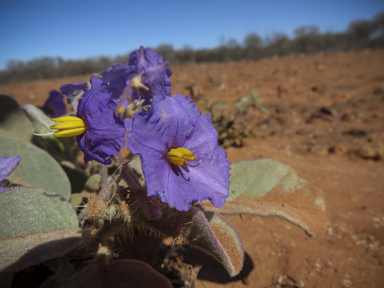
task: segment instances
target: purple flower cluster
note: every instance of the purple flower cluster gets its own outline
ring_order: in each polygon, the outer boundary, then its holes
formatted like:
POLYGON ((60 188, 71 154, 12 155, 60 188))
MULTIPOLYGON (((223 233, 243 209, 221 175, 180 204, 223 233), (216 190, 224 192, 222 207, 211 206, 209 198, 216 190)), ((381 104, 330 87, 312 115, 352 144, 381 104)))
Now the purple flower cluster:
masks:
POLYGON ((188 210, 194 202, 201 203, 206 200, 221 208, 228 196, 230 163, 226 160, 226 153, 218 144, 218 136, 211 122, 211 115, 202 115, 191 99, 178 93, 171 98, 171 83, 169 78, 172 74, 165 57, 148 48, 141 47, 131 53, 129 62, 125 65, 121 64, 114 64, 88 83, 75 83, 63 85, 60 89, 61 93, 67 96, 70 104, 76 97, 81 98, 78 103, 77 116, 66 116, 52 120, 63 123, 54 125, 50 128, 60 130, 54 133, 57 137, 76 136, 79 148, 84 154, 85 162, 95 160, 106 165, 111 164, 110 156, 117 154, 126 143, 125 132, 128 139, 127 149, 141 158, 148 196, 156 196, 178 210, 188 210), (127 109, 131 109, 134 121, 123 112, 127 109), (140 106, 151 106, 141 110, 136 109, 140 106))

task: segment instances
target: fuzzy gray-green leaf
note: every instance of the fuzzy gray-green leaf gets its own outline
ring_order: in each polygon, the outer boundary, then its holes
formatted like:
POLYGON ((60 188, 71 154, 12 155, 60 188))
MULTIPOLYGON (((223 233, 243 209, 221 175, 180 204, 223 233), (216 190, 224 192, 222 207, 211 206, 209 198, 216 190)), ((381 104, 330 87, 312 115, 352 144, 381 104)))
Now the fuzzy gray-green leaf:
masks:
POLYGON ((308 235, 313 236, 323 234, 326 228, 325 200, 324 193, 318 185, 304 179, 288 166, 277 161, 269 159, 261 159, 263 160, 246 161, 240 162, 232 165, 228 200, 223 208, 217 208, 210 204, 203 205, 205 210, 213 211, 223 214, 248 214, 258 216, 278 216, 304 229, 308 235))
POLYGON ((71 191, 70 184, 67 176, 61 167, 49 154, 33 145, 23 141, 9 134, 1 133, 0 136, 1 150, 0 152, 2 157, 8 157, 19 156, 22 158, 19 164, 8 178, 12 183, 19 184, 24 186, 35 187, 50 190, 60 194, 66 199, 69 199, 71 191))
POLYGON ((71 187, 72 192, 74 193, 83 191, 85 185, 88 179, 87 175, 84 171, 77 167, 71 162, 67 161, 61 161, 60 164, 61 164, 61 168, 64 170, 68 177, 70 181, 71 187))
POLYGON ((0 234, 0 239, 6 239, 39 232, 46 232, 56 230, 69 229, 78 227, 78 222, 76 214, 71 204, 61 196, 50 191, 36 188, 17 187, 8 189, 0 194, 0 225, 1 229, 0 234))
POLYGON ((53 231, 36 233, 13 238, 0 240, 0 271, 17 271, 39 263, 62 256, 77 246, 84 238, 83 234, 79 229, 75 228, 73 229, 57 230, 53 231))
POLYGON ((23 140, 28 142, 32 141, 33 135, 33 126, 25 113, 19 106, 16 100, 9 96, 4 95, 0 95, 0 131, 4 130, 23 140))
POLYGON ((81 239, 77 232, 79 226, 77 216, 71 205, 61 196, 50 191, 34 188, 19 187, 8 189, 0 194, 0 232, 0 245, 1 269, 12 266, 14 271, 20 269, 33 265, 52 258, 59 257, 61 252, 65 253, 74 247, 81 239), (43 249, 31 251, 33 249, 50 241, 58 241, 51 243, 43 249), (68 237, 68 242, 60 240, 68 237))
POLYGON ((225 267, 231 277, 235 276, 241 271, 244 260, 244 252, 242 242, 239 234, 237 231, 229 222, 219 215, 211 212, 207 212, 197 211, 193 217, 191 223, 192 223, 187 237, 187 243, 193 247, 200 249, 211 255, 225 267))
MULTIPOLYGON (((35 130, 39 133, 47 133, 51 132, 50 126, 55 124, 42 110, 38 108, 31 104, 27 104, 23 107, 29 119, 33 125, 35 130)), ((53 135, 48 135, 46 136, 42 136, 57 153, 62 157, 64 156, 65 152, 65 148, 61 140, 53 135)))

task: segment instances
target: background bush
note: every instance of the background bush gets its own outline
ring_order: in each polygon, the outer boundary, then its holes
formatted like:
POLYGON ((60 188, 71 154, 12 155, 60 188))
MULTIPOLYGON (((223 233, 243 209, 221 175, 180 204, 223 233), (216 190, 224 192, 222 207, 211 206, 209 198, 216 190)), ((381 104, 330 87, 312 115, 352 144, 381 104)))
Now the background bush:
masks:
MULTIPOLYGON (((320 33, 317 26, 306 26, 298 27, 294 32, 294 39, 282 33, 275 33, 262 39, 257 33, 251 33, 245 37, 242 44, 232 37, 225 42, 222 38, 220 46, 212 49, 194 49, 188 45, 179 50, 175 50, 171 44, 160 44, 155 50, 166 58, 171 65, 179 65, 191 62, 199 63, 232 61, 249 60, 254 60, 275 55, 310 54, 322 51, 328 52, 384 48, 384 11, 369 20, 358 20, 351 22, 345 32, 334 33, 332 32, 320 33)), ((129 59, 129 53, 112 58, 103 56, 79 60, 65 60, 60 57, 46 57, 34 59, 26 62, 15 60, 8 61, 6 70, 0 71, 0 83, 5 83, 43 79, 89 74, 102 71, 114 63, 126 63, 129 59)))

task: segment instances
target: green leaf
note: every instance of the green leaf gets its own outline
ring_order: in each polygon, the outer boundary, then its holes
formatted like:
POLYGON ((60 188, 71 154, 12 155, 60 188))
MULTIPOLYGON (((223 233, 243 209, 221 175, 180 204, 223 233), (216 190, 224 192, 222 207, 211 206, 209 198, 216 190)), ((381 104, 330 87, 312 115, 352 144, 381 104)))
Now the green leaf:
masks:
POLYGON ((191 246, 200 249, 214 257, 218 261, 225 267, 231 277, 235 276, 241 271, 244 260, 244 251, 240 236, 236 229, 226 220, 221 216, 215 213, 198 211, 193 217, 191 226, 189 232, 188 230, 187 243, 191 246))
POLYGON ((187 211, 177 211, 174 209, 164 208, 162 217, 158 220, 145 222, 146 225, 159 232, 164 235, 176 238, 196 248, 200 249, 214 257, 220 263, 226 268, 230 276, 234 277, 241 271, 244 259, 244 252, 240 236, 234 227, 220 215, 210 212, 202 211, 196 207, 192 207, 187 211))
POLYGON ((49 154, 35 146, 3 132, 0 136, 1 149, 0 156, 7 157, 19 156, 22 158, 19 164, 11 174, 7 178, 13 183, 25 186, 41 188, 53 191, 62 195, 65 199, 69 199, 71 192, 70 183, 66 174, 60 166, 49 154))
POLYGON ((39 232, 46 232, 56 230, 78 228, 78 220, 75 212, 72 206, 62 196, 47 190, 33 188, 17 187, 8 189, 0 194, 0 220, 0 227, 2 227, 0 234, 0 239, 6 239, 39 232))
POLYGON ((259 92, 257 91, 255 91, 251 93, 251 96, 254 103, 256 106, 256 104, 259 100, 258 101, 259 92))
POLYGON ((277 161, 269 159, 261 159, 263 160, 244 161, 231 165, 231 173, 229 193, 230 193, 224 208, 216 208, 212 204, 208 203, 203 206, 204 210, 217 212, 223 214, 246 214, 258 216, 278 216, 304 229, 308 235, 313 236, 319 235, 325 232, 327 221, 325 211, 325 202, 324 193, 318 185, 304 179, 300 176, 290 167, 277 161))
POLYGON ((34 188, 19 187, 8 189, 0 194, 0 227, 2 227, 0 234, 0 255, 1 259, 0 269, 17 270, 39 263, 46 260, 55 258, 68 252, 81 241, 81 236, 78 232, 78 221, 76 213, 72 207, 63 197, 50 191, 34 188))
MULTIPOLYGON (((52 132, 50 126, 55 124, 42 110, 35 106, 31 104, 27 104, 23 106, 29 119, 33 125, 35 130, 39 133, 48 133, 52 132)), ((61 140, 53 135, 49 135, 45 136, 39 136, 48 142, 49 145, 63 158, 65 154, 65 149, 64 145, 61 140)))
POLYGON ((237 107, 235 108, 240 108, 246 105, 249 100, 250 100, 250 96, 246 96, 244 97, 240 100, 236 102, 235 106, 237 107))
POLYGON ((60 163, 63 170, 64 170, 68 177, 70 181, 71 186, 71 190, 74 194, 74 192, 79 192, 83 191, 85 185, 88 179, 88 175, 82 170, 74 165, 72 162, 66 161, 61 161, 60 163))
POLYGON ((17 137, 24 141, 31 142, 33 137, 33 125, 29 120, 25 113, 20 107, 16 100, 9 96, 4 95, 0 95, 0 129, 7 131, 17 137))
POLYGON ((74 248, 83 240, 84 236, 79 229, 68 229, 64 230, 59 230, 47 232, 36 233, 13 238, 0 240, 0 271, 16 271, 24 269, 30 266, 38 264, 51 259, 57 258, 67 253, 74 248))
POLYGON ((252 105, 268 115, 270 115, 270 111, 263 106, 262 107, 263 99, 260 97, 259 99, 259 93, 256 91, 252 93, 251 94, 253 102, 252 105))
POLYGON ((38 127, 35 127, 43 130, 38 132, 42 133, 46 133, 51 131, 50 126, 55 124, 56 123, 52 121, 50 117, 45 114, 41 109, 31 104, 27 104, 23 107, 26 112, 28 117, 31 119, 32 123, 36 123, 38 127))
POLYGON ((214 100, 215 106, 216 108, 221 109, 228 109, 228 107, 225 103, 220 100, 216 100, 215 102, 214 100))

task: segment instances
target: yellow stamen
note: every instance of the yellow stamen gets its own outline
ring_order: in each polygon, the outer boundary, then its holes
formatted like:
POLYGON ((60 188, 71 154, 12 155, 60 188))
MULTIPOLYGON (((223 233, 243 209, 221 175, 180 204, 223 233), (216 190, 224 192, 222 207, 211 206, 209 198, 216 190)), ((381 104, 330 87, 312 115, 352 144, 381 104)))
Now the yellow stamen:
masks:
POLYGON ((84 122, 76 121, 68 121, 57 124, 50 126, 50 129, 55 129, 62 130, 76 128, 84 128, 84 122))
POLYGON ((118 109, 117 114, 119 115, 123 114, 124 110, 124 108, 126 107, 122 106, 118 109))
POLYGON ((194 155, 194 153, 187 149, 182 147, 181 147, 174 149, 170 149, 168 153, 168 160, 172 163, 178 166, 183 166, 187 167, 186 161, 195 161, 198 159, 192 155, 194 155))
POLYGON ((55 131, 54 136, 59 137, 72 137, 80 135, 84 133, 86 129, 86 126, 84 122, 81 118, 73 116, 64 116, 62 117, 56 118, 52 118, 52 121, 58 122, 62 122, 63 123, 56 124, 51 126, 50 129, 60 130, 56 132, 55 131))
POLYGON ((174 156, 179 158, 183 158, 184 154, 184 153, 177 149, 171 149, 168 153, 169 156, 174 156))
POLYGON ((196 159, 196 157, 192 156, 183 155, 185 156, 183 158, 187 161, 195 161, 196 159))
POLYGON ((61 116, 63 117, 53 118, 52 117, 52 121, 57 122, 74 121, 79 121, 83 122, 84 121, 80 118, 75 116, 61 116))
POLYGON ((56 137, 72 137, 80 135, 84 133, 86 129, 84 128, 74 128, 76 129, 61 130, 63 131, 55 132, 54 135, 56 137))
POLYGON ((194 154, 194 153, 187 149, 182 147, 178 147, 180 148, 176 148, 183 153, 185 155, 189 156, 193 156, 194 154))
POLYGON ((131 78, 130 84, 131 88, 135 90, 138 90, 143 89, 148 91, 149 89, 148 87, 141 83, 141 79, 144 72, 143 72, 139 75, 138 75, 132 79, 131 78))

